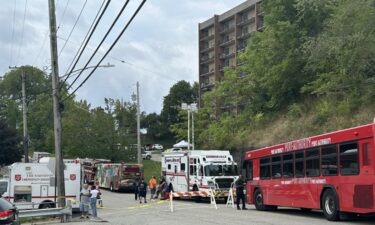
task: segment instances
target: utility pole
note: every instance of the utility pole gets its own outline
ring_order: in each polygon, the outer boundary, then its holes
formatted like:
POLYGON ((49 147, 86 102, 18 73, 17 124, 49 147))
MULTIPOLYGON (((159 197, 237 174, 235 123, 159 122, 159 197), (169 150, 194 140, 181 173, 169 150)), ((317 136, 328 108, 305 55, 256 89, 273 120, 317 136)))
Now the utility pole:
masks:
POLYGON ((137 101, 137 154, 138 164, 141 164, 142 162, 141 146, 140 131, 140 112, 139 89, 139 84, 138 80, 136 84, 137 94, 136 93, 137 101))
POLYGON ((50 39, 51 62, 52 74, 52 91, 53 101, 54 123, 54 128, 55 150, 55 169, 56 183, 58 199, 59 207, 65 207, 65 192, 64 173, 63 156, 61 148, 61 121, 60 104, 59 81, 59 72, 58 63, 57 44, 56 25, 55 4, 54 0, 48 0, 49 10, 49 17, 50 39))
POLYGON ((192 116, 192 149, 194 152, 195 148, 195 144, 194 129, 194 113, 192 110, 191 114, 192 112, 191 118, 192 116))
POLYGON ((188 113, 188 150, 190 150, 190 105, 188 105, 188 111, 187 109, 188 113))
POLYGON ((22 70, 22 76, 21 74, 22 80, 22 99, 23 117, 23 144, 25 159, 25 163, 28 163, 29 162, 28 151, 28 135, 27 116, 27 107, 26 98, 25 79, 25 72, 23 67, 22 70))
POLYGON ((28 136, 27 115, 27 105, 26 100, 25 75, 25 71, 24 67, 20 67, 14 66, 13 67, 9 66, 9 69, 14 69, 21 68, 21 77, 22 95, 22 102, 23 120, 23 141, 24 155, 25 159, 24 162, 29 162, 28 151, 28 145, 29 141, 28 136))

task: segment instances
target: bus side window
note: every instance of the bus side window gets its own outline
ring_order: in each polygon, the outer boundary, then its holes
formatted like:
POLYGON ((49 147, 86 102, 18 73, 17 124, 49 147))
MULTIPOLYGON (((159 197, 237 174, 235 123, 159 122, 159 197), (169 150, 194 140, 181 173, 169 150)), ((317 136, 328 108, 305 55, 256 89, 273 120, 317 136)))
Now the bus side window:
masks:
POLYGON ((264 157, 266 158, 261 158, 260 161, 260 179, 270 179, 271 175, 271 170, 270 165, 271 167, 270 158, 268 157, 264 157))
POLYGON ((282 173, 281 164, 281 156, 273 156, 272 159, 272 170, 271 168, 272 174, 272 178, 281 178, 282 174, 280 173, 282 173))
POLYGON ((358 148, 358 144, 355 142, 356 143, 340 144, 340 171, 341 175, 355 175, 359 174, 359 165, 358 148))
POLYGON ((312 149, 306 150, 306 176, 309 177, 315 177, 320 175, 320 158, 319 149, 317 148, 312 149))
POLYGON ((298 179, 299 178, 305 177, 305 168, 304 155, 304 151, 300 151, 295 153, 295 175, 298 179))
POLYGON ((290 178, 294 177, 293 157, 293 153, 288 153, 283 155, 283 177, 286 178, 290 178))
POLYGON ((336 145, 331 145, 333 146, 327 146, 322 148, 321 158, 322 162, 321 160, 322 175, 325 176, 337 175, 338 173, 338 166, 337 164, 338 160, 337 149, 336 145))
POLYGON ((247 160, 249 161, 245 161, 244 168, 245 166, 246 172, 246 180, 253 180, 253 161, 251 160, 247 160))
POLYGON ((362 148, 363 149, 362 160, 363 166, 367 166, 371 165, 371 154, 370 143, 363 143, 362 148))

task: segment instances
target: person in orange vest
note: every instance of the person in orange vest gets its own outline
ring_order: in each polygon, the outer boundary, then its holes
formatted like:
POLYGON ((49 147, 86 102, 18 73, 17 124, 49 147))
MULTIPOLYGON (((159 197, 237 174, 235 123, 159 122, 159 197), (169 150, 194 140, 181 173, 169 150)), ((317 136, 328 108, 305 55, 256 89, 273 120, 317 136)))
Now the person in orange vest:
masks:
POLYGON ((156 190, 156 185, 157 183, 156 178, 154 175, 149 181, 149 186, 151 194, 150 198, 150 202, 152 200, 155 194, 156 190))

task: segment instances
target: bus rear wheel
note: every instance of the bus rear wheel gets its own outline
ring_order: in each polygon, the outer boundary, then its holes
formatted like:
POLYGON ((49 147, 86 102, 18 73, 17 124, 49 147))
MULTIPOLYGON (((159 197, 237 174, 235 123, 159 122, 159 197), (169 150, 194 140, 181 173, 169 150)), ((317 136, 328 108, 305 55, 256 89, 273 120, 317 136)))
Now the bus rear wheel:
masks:
POLYGON ((331 189, 327 189, 324 193, 322 197, 322 208, 325 216, 327 220, 332 221, 338 221, 340 218, 339 206, 338 199, 335 193, 331 189))

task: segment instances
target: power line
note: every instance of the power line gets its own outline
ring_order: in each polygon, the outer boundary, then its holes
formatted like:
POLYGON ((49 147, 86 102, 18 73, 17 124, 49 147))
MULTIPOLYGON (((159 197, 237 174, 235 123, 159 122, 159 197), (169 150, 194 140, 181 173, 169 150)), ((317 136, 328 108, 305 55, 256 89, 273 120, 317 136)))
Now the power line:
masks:
POLYGON ((24 15, 23 20, 22 30, 21 37, 21 45, 19 47, 17 56, 17 60, 16 61, 18 65, 18 62, 20 54, 21 48, 23 45, 24 33, 24 29, 26 17, 28 6, 27 8, 28 4, 27 5, 28 1, 29 0, 26 0, 25 3, 24 15))
POLYGON ((9 66, 13 65, 12 64, 13 58, 13 52, 14 42, 14 38, 15 22, 16 9, 17 4, 17 0, 14 0, 14 5, 13 16, 12 31, 11 43, 10 52, 10 61, 9 66))
MULTIPOLYGON (((97 47, 92 55, 83 68, 83 69, 80 73, 74 80, 70 85, 67 90, 69 90, 73 85, 79 78, 82 74, 84 70, 88 65, 94 57, 97 52, 106 39, 116 23, 117 23, 118 20, 127 6, 129 2, 129 0, 127 0, 125 4, 123 6, 113 22, 105 35, 97 47)), ((95 71, 95 68, 94 69, 95 71)))
POLYGON ((60 56, 67 44, 77 24, 79 20, 86 5, 87 1, 88 0, 85 0, 85 1, 77 18, 69 34, 67 40, 64 44, 59 53, 58 57, 60 57, 60 56))
POLYGON ((86 35, 77 52, 68 68, 65 73, 65 74, 69 74, 68 75, 64 80, 61 85, 61 87, 62 87, 70 76, 70 74, 75 68, 87 45, 95 31, 97 26, 99 23, 104 14, 108 7, 111 0, 108 0, 102 12, 101 10, 105 1, 103 0, 103 2, 94 19, 86 35), (98 19, 99 12, 100 14, 99 18, 98 19), (71 71, 68 73, 69 69, 71 71))
POLYGON ((57 30, 58 31, 64 18, 67 7, 69 4, 70 0, 67 0, 67 2, 64 8, 63 12, 61 16, 60 21, 58 25, 57 30))
POLYGON ((133 20, 143 6, 146 1, 147 0, 143 0, 141 4, 139 5, 137 9, 128 22, 121 32, 102 58, 98 63, 97 65, 78 87, 70 94, 69 94, 67 98, 71 97, 79 88, 83 86, 83 85, 92 75, 96 70, 101 63, 113 48, 126 30, 133 20))

